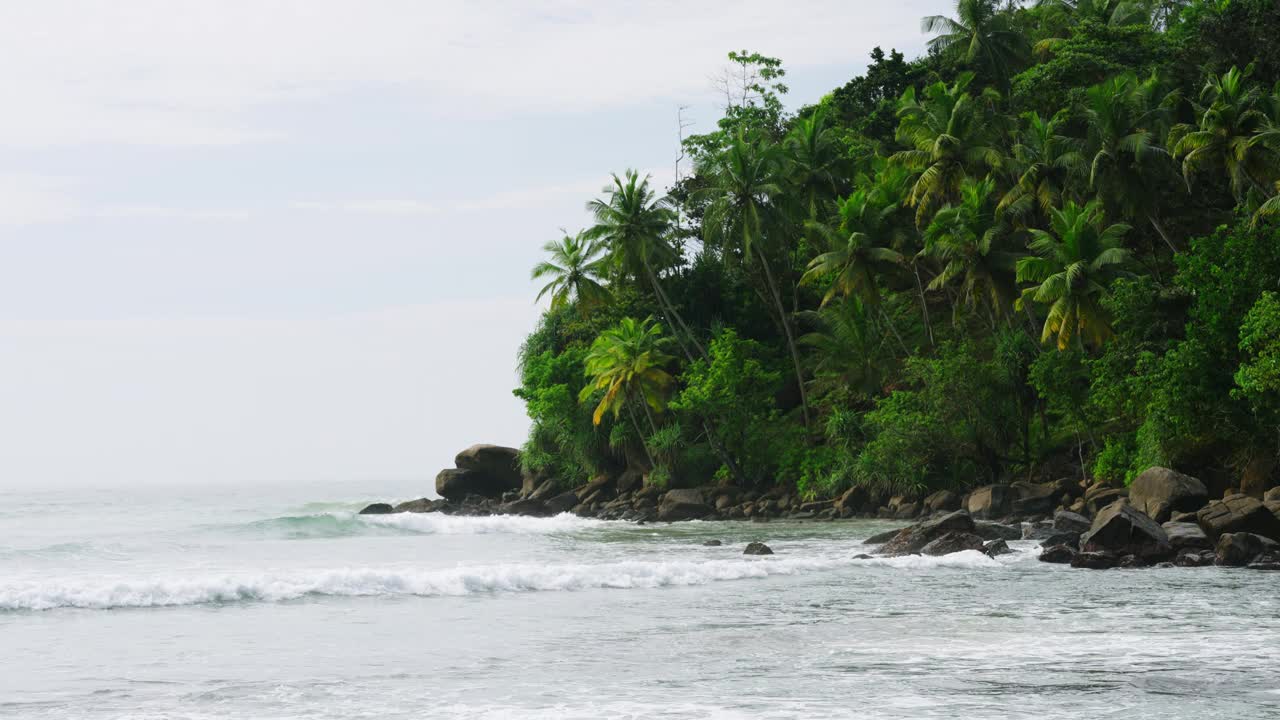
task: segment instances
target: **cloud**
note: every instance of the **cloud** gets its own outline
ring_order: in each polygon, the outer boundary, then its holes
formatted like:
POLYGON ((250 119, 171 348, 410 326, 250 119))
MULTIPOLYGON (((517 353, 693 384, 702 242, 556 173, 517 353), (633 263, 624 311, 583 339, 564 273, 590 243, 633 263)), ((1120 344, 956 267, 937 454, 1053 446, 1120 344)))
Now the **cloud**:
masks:
POLYGON ((852 60, 849 50, 889 38, 918 38, 917 17, 945 8, 945 0, 902 0, 891 5, 843 0, 799 0, 783 8, 770 0, 710 0, 694 3, 659 0, 643 3, 607 3, 588 0, 521 1, 417 0, 135 0, 125 3, 43 0, 38 3, 9 3, 0 12, 0 44, 7 58, 0 66, 0 91, 6 99, 6 112, 0 115, 0 144, 22 147, 100 142, 151 145, 214 145, 268 141, 284 137, 254 116, 258 109, 316 100, 359 89, 390 89, 419 99, 438 113, 468 117, 549 111, 587 111, 670 98, 704 97, 710 92, 707 77, 721 67, 728 48, 748 47, 781 57, 793 68, 852 60))
POLYGON ((414 216, 433 215, 441 211, 436 205, 421 200, 388 198, 367 200, 335 202, 313 201, 299 201, 291 203, 290 207, 296 210, 333 211, 362 214, 398 216, 414 216))
POLYGON ((106 220, 178 220, 196 222, 242 221, 251 217, 249 212, 242 210, 211 209, 140 205, 109 204, 89 205, 80 200, 77 192, 79 183, 69 178, 34 175, 11 174, 0 176, 0 226, 22 226, 68 222, 85 219, 106 220))

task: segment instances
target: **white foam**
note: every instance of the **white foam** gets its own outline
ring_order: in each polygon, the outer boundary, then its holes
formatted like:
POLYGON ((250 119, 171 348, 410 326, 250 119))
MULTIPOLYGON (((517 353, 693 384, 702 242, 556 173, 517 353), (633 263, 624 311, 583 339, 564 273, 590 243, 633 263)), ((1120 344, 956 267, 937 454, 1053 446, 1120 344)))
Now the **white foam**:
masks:
POLYGON ((567 513, 545 518, 512 515, 502 516, 454 516, 441 513, 399 513, 386 515, 355 515, 360 522, 372 525, 395 528, 418 533, 459 535, 500 533, 533 535, 569 532, 603 526, 605 521, 583 518, 567 513))
POLYGON ((341 569, 273 575, 180 577, 162 580, 106 580, 66 582, 32 582, 0 586, 0 610, 14 611, 65 608, 99 609, 160 607, 243 602, 280 602, 312 597, 411 596, 460 596, 483 593, 584 590, 602 588, 656 588, 787 575, 848 565, 848 561, 764 558, 738 558, 733 560, 652 562, 632 561, 595 565, 498 565, 427 571, 412 569, 341 569))
MULTIPOLYGON (((991 568, 1000 567, 1008 563, 990 557, 976 550, 968 550, 941 556, 912 555, 893 557, 877 557, 854 561, 859 564, 874 567, 890 567, 900 569, 967 568, 991 568)), ((1013 559, 1013 555, 999 556, 1013 559)))

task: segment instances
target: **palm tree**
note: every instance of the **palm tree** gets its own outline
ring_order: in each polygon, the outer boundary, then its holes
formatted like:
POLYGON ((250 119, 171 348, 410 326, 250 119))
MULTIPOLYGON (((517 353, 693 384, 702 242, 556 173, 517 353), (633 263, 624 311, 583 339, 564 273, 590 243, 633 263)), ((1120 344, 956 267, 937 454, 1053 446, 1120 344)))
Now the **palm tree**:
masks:
POLYGON ((1009 13, 1000 9, 998 0, 956 0, 956 19, 938 15, 922 18, 922 31, 937 35, 929 41, 930 49, 959 60, 975 70, 985 71, 987 77, 1005 83, 1026 54, 1028 42, 1013 25, 1009 13))
POLYGON ((782 296, 772 269, 767 242, 783 245, 784 231, 779 204, 783 199, 783 187, 779 181, 783 166, 779 148, 766 140, 750 141, 740 133, 720 154, 704 164, 702 172, 709 180, 709 187, 698 195, 707 202, 703 224, 705 240, 729 255, 737 253, 747 265, 755 264, 763 274, 765 288, 773 305, 789 349, 799 389, 805 426, 809 427, 809 409, 803 374, 789 314, 783 305, 782 296))
POLYGON ((1051 306, 1044 324, 1041 341, 1045 342, 1056 335, 1058 349, 1065 350, 1074 343, 1100 345, 1111 335, 1110 318, 1101 301, 1109 292, 1110 283, 1129 259, 1129 252, 1121 246, 1123 237, 1131 228, 1123 223, 1104 226, 1103 208, 1096 199, 1082 206, 1070 201, 1063 209, 1052 212, 1051 231, 1032 229, 1033 239, 1028 248, 1035 254, 1017 262, 1017 279, 1035 284, 1025 290, 1017 303, 1021 306, 1030 300, 1051 306))
POLYGON ((662 411, 674 379, 664 368, 674 359, 663 351, 664 339, 660 330, 651 317, 641 321, 624 317, 617 325, 603 332, 593 343, 585 359, 585 373, 589 381, 579 394, 579 402, 586 402, 598 392, 605 392, 593 413, 593 423, 598 426, 608 411, 616 418, 624 407, 642 443, 645 436, 635 414, 634 406, 639 405, 647 416, 650 428, 654 433, 658 430, 651 411, 662 411))
POLYGON ((1064 110, 1047 121, 1032 111, 1021 116, 1027 124, 1013 148, 1011 166, 1018 180, 1000 201, 997 210, 999 214, 1024 220, 1037 209, 1045 219, 1053 208, 1060 207, 1070 187, 1083 182, 1086 176, 1082 144, 1079 140, 1062 135, 1059 130, 1069 116, 1064 110))
POLYGON ((885 371, 894 359, 871 314, 863 303, 854 296, 828 306, 817 312, 808 313, 818 329, 801 337, 799 342, 813 349, 816 360, 813 375, 815 388, 821 392, 837 392, 849 390, 867 397, 875 396, 881 389, 885 371))
POLYGON ((1148 3, 1135 0, 1037 0, 1036 7, 1048 9, 1045 25, 1052 27, 1053 36, 1040 41, 1034 46, 1037 54, 1045 55, 1059 47, 1076 28, 1087 21, 1113 27, 1152 23, 1153 10, 1148 3))
POLYGON ((1189 186, 1195 173, 1210 169, 1225 171, 1237 202, 1244 203, 1250 191, 1259 192, 1264 198, 1273 194, 1264 182, 1275 170, 1280 159, 1275 150, 1259 140, 1272 130, 1266 110, 1264 96, 1258 87, 1247 82, 1251 67, 1242 72, 1234 66, 1222 76, 1210 75, 1202 91, 1197 109, 1201 115, 1196 126, 1181 125, 1175 128, 1170 139, 1176 157, 1182 158, 1183 172, 1189 186))
POLYGON ((799 119, 784 141, 789 181, 795 195, 802 199, 807 217, 812 220, 820 217, 831 202, 837 197, 842 181, 841 167, 843 158, 827 123, 825 110, 820 108, 807 117, 799 119))
POLYGON ((917 100, 915 88, 909 88, 899 102, 899 119, 898 140, 911 148, 892 155, 892 161, 920 173, 908 198, 909 204, 917 208, 916 225, 924 227, 938 207, 957 200, 962 181, 971 174, 982 176, 1003 162, 998 148, 999 122, 992 108, 1000 95, 989 88, 976 98, 966 91, 973 78, 973 73, 963 73, 950 89, 940 82, 926 88, 924 100, 917 100))
POLYGON ((1158 182, 1162 174, 1171 169, 1169 152, 1157 142, 1168 118, 1168 101, 1174 96, 1162 94, 1160 80, 1155 75, 1143 81, 1131 73, 1124 73, 1087 90, 1085 117, 1088 127, 1087 155, 1090 159, 1090 186, 1112 215, 1117 211, 1135 221, 1148 221, 1172 251, 1177 251, 1177 247, 1164 228, 1158 217, 1160 190, 1158 182))
POLYGON ((586 205, 596 224, 585 232, 585 238, 603 243, 608 251, 608 262, 618 276, 649 285, 668 323, 674 330, 684 352, 690 361, 695 358, 686 341, 704 357, 706 353, 667 295, 658 274, 675 263, 677 254, 668 239, 668 232, 675 220, 675 212, 650 189, 648 175, 642 179, 634 170, 627 170, 624 179, 612 174, 612 185, 602 189, 608 199, 594 199, 586 205))
POLYGON ((823 298, 821 305, 825 307, 836 296, 856 296, 862 303, 872 307, 878 306, 880 297, 876 278, 885 268, 903 263, 903 255, 892 247, 899 231, 895 223, 896 207, 875 202, 872 193, 865 189, 858 189, 840 205, 841 224, 838 228, 812 221, 806 226, 821 238, 828 249, 810 262, 801 282, 813 282, 832 277, 830 286, 823 298))
POLYGON ((553 309, 558 309, 573 301, 577 302, 579 310, 583 312, 607 302, 609 295, 608 290, 600 282, 605 272, 604 261, 599 258, 602 248, 595 242, 585 237, 583 231, 571 236, 566 233, 559 241, 548 241, 543 249, 551 255, 551 259, 538 264, 532 271, 532 279, 552 278, 537 295, 538 302, 546 295, 551 295, 553 309))
POLYGON ((962 190, 962 199, 957 205, 944 207, 925 231, 925 255, 937 259, 942 265, 941 271, 928 286, 931 290, 944 288, 959 279, 961 300, 972 310, 985 301, 988 306, 993 329, 998 319, 1005 316, 1014 294, 1014 276, 1018 255, 1003 248, 1011 229, 996 217, 996 191, 994 181, 988 178, 980 181, 967 180, 962 190))

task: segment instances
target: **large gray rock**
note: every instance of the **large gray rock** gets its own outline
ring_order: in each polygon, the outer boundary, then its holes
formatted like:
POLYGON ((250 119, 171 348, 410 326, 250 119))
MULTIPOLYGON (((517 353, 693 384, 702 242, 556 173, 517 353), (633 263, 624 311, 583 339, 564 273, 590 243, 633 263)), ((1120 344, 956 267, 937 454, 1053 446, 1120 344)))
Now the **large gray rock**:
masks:
POLYGON ((568 512, 573 508, 578 505, 580 501, 576 493, 572 491, 568 491, 554 496, 543 502, 549 514, 559 514, 568 512))
POLYGON ((1263 498, 1264 502, 1280 502, 1280 487, 1275 487, 1266 491, 1263 498))
POLYGON ((363 515, 373 515, 390 514, 396 511, 394 509, 390 504, 384 503, 373 503, 360 510, 358 514, 363 515))
POLYGON ((1173 555, 1173 549, 1164 530, 1150 518, 1137 510, 1125 499, 1119 499, 1101 510, 1095 518, 1090 531, 1080 537, 1080 548, 1082 552, 1109 552, 1118 556, 1133 555, 1149 562, 1159 561, 1173 555))
POLYGON ((878 533, 864 540, 863 544, 873 545, 886 543, 898 536, 905 528, 897 528, 899 529, 890 530, 878 533))
POLYGON ((658 508, 658 520, 666 522, 672 522, 702 518, 713 513, 714 509, 707 503, 702 492, 696 489, 675 489, 667 492, 662 498, 658 508))
POLYGON ((1241 494, 1235 494, 1220 500, 1211 502, 1197 513, 1197 522, 1209 537, 1214 540, 1223 534, 1244 532, 1256 534, 1275 540, 1280 540, 1280 517, 1274 514, 1261 502, 1255 498, 1241 494))
POLYGON ((1038 557, 1039 561, 1048 563, 1061 564, 1065 564, 1070 563, 1077 553, 1075 548, 1065 545, 1054 545, 1043 548, 1041 553, 1038 557))
POLYGON ((1047 515, 1053 512, 1058 505, 1059 489, 1055 484, 1048 484, 1042 485, 1027 483, 1016 483, 1013 487, 1017 496, 1012 505, 1012 513, 1018 516, 1047 515))
POLYGON ((548 508, 542 501, 531 499, 524 499, 508 502, 498 507, 499 514, 530 516, 540 517, 550 514, 548 508))
POLYGON ((1016 527, 993 522, 981 521, 975 522, 973 532, 986 540, 1002 539, 1007 540, 1017 540, 1022 539, 1022 531, 1020 526, 1016 527))
POLYGON ((1092 522, 1080 514, 1065 510, 1055 513, 1053 523, 1055 529, 1062 532, 1073 532, 1081 534, 1090 530, 1092 526, 1092 522))
POLYGON ((435 512, 439 510, 447 504, 448 500, 432 500, 427 497, 403 502, 394 507, 394 512, 399 513, 424 513, 435 512))
POLYGON ((971 533, 976 529, 972 518, 966 511, 957 511, 935 519, 923 522, 904 529, 882 547, 881 552, 886 555, 906 555, 920 552, 926 545, 950 532, 971 533))
POLYGON ((1128 495, 1128 490, 1124 488, 1117 488, 1102 482, 1098 482, 1088 488, 1085 492, 1083 497, 1084 507, 1087 512, 1092 515, 1097 513, 1103 508, 1128 495))
POLYGON ((1162 467, 1152 467, 1141 473, 1132 483, 1129 489, 1129 498, 1133 506, 1157 522, 1162 523, 1168 521, 1174 512, 1185 512, 1196 511, 1205 506, 1208 501, 1208 490, 1201 481, 1193 477, 1162 467))
POLYGON ((1275 551, 1280 545, 1276 541, 1251 533, 1239 532, 1237 533, 1225 533, 1220 536, 1216 544, 1216 553, 1215 564, 1223 566, 1234 566, 1238 567, 1248 565, 1263 555, 1275 551))
POLYGON ((987 519, 1003 517, 1011 513, 1016 495, 1014 489, 1008 485, 997 484, 980 487, 971 492, 966 503, 966 507, 972 518, 987 519))
POLYGON ((982 551, 984 547, 984 542, 982 538, 971 533, 954 531, 949 532, 926 544, 921 550, 922 555, 938 556, 951 554, 968 550, 982 551))
POLYGON ((930 513, 945 512, 951 512, 960 509, 960 504, 961 498, 955 493, 949 490, 940 490, 925 498, 923 504, 926 512, 930 513))
POLYGON ((440 496, 452 501, 461 501, 469 495, 475 495, 494 498, 499 497, 507 488, 495 483, 484 474, 472 470, 462 469, 444 469, 437 475, 435 483, 436 491, 440 496))
POLYGON ((455 466, 460 469, 473 471, 485 475, 496 485, 502 487, 503 491, 523 489, 524 481, 519 461, 520 451, 514 448, 483 444, 477 444, 458 453, 455 458, 455 466))
POLYGON ((1202 550, 1211 548, 1212 544, 1202 529, 1196 523, 1182 522, 1166 522, 1161 526, 1165 531, 1171 546, 1177 551, 1188 549, 1202 550))

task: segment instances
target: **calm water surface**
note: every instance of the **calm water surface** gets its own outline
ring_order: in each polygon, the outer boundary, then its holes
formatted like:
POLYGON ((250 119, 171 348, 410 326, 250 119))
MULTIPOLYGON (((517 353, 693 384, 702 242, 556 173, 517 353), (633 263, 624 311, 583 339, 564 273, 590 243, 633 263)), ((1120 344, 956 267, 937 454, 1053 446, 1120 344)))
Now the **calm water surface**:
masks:
POLYGON ((0 717, 120 719, 451 718, 1146 718, 1280 718, 1280 574, 1224 569, 1076 571, 1037 562, 1035 543, 1013 543, 1018 553, 993 561, 979 555, 858 561, 862 538, 893 526, 882 522, 636 525, 576 519, 463 518, 423 515, 360 518, 352 513, 366 501, 414 496, 410 487, 363 495, 347 486, 271 490, 0 492, 0 717), (741 556, 744 544, 766 540, 778 554, 761 559, 741 556))

